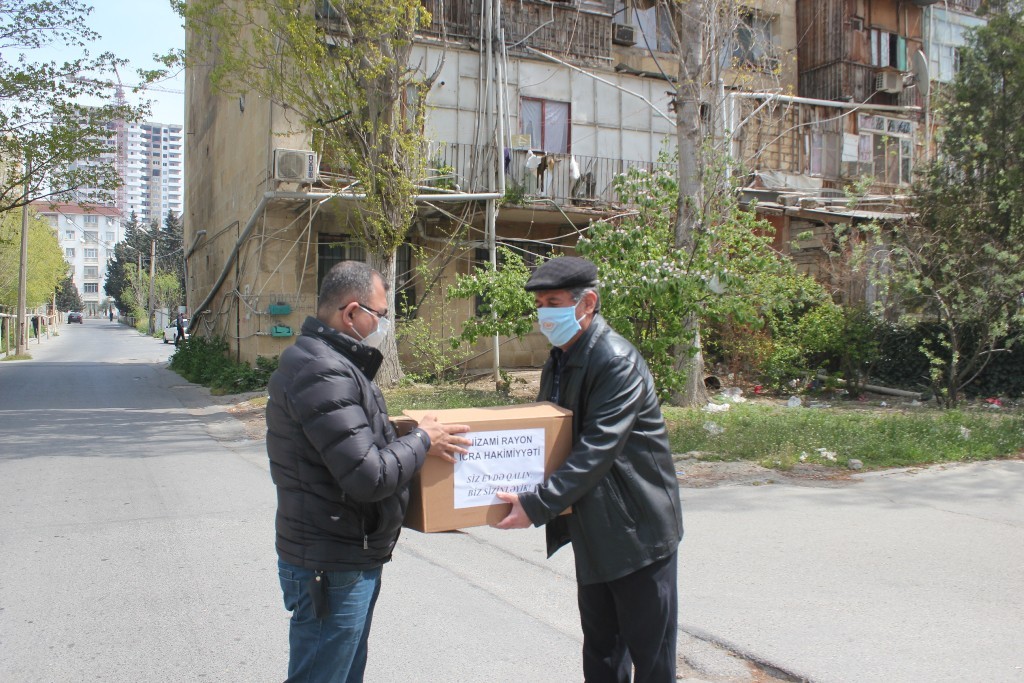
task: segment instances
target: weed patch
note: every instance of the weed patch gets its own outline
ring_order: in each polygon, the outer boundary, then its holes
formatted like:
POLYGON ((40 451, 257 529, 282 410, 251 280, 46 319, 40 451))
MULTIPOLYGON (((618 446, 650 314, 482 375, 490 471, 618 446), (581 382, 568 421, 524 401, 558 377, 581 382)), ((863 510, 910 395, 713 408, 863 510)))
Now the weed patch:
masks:
POLYGON ((931 463, 991 459, 1014 456, 1024 451, 1024 416, 1011 413, 1001 414, 956 410, 901 413, 789 408, 774 406, 736 404, 729 412, 716 413, 711 420, 702 410, 665 407, 673 452, 701 451, 703 459, 750 460, 779 469, 789 469, 798 461, 845 467, 850 459, 860 460, 866 468, 899 467, 931 463), (707 428, 710 421, 716 429, 707 428))

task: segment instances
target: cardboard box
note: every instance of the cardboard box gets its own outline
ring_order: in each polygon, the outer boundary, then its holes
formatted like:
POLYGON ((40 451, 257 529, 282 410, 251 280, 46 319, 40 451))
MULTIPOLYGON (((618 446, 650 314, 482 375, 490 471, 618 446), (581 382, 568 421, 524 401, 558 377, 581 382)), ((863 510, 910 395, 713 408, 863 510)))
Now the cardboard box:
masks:
POLYGON ((437 532, 498 523, 511 509, 510 504, 497 502, 494 491, 499 489, 515 492, 531 490, 564 462, 572 446, 572 411, 546 402, 512 406, 424 411, 405 411, 406 418, 393 418, 400 433, 406 433, 427 414, 434 414, 441 423, 470 425, 471 430, 466 436, 475 441, 468 454, 457 456, 454 464, 430 456, 412 483, 405 526, 423 532, 437 532))

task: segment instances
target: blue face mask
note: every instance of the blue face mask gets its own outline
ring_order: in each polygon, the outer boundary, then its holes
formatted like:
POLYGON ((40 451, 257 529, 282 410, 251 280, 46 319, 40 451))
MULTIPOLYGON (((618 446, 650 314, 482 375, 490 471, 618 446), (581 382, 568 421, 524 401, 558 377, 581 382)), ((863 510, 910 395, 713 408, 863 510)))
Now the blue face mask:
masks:
POLYGON ((559 347, 569 342, 581 328, 579 321, 575 315, 576 305, 565 307, 546 307, 537 309, 539 325, 539 329, 553 346, 559 347))

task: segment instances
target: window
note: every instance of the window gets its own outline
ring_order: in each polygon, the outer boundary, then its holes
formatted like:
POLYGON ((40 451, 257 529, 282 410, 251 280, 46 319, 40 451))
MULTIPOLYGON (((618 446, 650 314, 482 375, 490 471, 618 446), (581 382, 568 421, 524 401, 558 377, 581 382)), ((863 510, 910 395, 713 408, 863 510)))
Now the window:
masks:
POLYGON ((660 3, 648 2, 646 8, 638 7, 639 3, 632 3, 632 8, 627 10, 624 3, 616 2, 616 15, 621 11, 624 18, 632 14, 631 20, 624 23, 632 23, 637 29, 635 38, 637 47, 665 52, 675 52, 672 39, 673 31, 670 11, 666 3, 660 3))
POLYGON ((407 243, 401 245, 396 252, 395 285, 395 299, 396 317, 407 320, 415 319, 417 301, 416 296, 416 290, 413 281, 415 275, 412 264, 413 250, 412 246, 407 243))
POLYGON ((116 238, 115 233, 113 232, 109 232, 109 231, 105 233, 105 241, 110 242, 114 242, 116 238))
POLYGON ((84 257, 87 259, 96 259, 99 251, 95 248, 84 248, 84 257))
POLYGON ((98 293, 98 283, 83 283, 83 293, 90 294, 94 294, 98 293))
POLYGON ((84 266, 84 277, 89 278, 98 278, 98 266, 84 266))
POLYGON ((64 233, 64 239, 67 240, 74 240, 75 238, 75 234, 73 230, 65 230, 64 233))
POLYGON ((525 97, 521 99, 520 116, 520 133, 531 135, 531 149, 554 153, 568 153, 570 149, 570 105, 566 103, 525 97))
POLYGON ((94 214, 83 215, 83 224, 88 225, 98 225, 98 216, 94 214))
POLYGON ((345 260, 366 261, 366 255, 365 248, 354 238, 342 235, 320 235, 318 247, 318 265, 317 292, 327 272, 336 264, 345 260))
POLYGON ((98 231, 83 231, 83 235, 85 243, 98 243, 98 231))
POLYGON ((893 185, 905 185, 911 183, 913 168, 913 147, 914 125, 912 121, 875 115, 860 114, 857 119, 860 131, 859 162, 870 165, 871 172, 878 182, 893 185))
POLYGON ((74 259, 75 257, 75 248, 70 248, 70 247, 65 249, 65 255, 66 259, 74 259))
POLYGON ((834 178, 840 176, 841 135, 834 132, 811 132, 810 137, 810 175, 834 178))
POLYGON ((906 48, 906 38, 880 29, 872 29, 870 34, 871 42, 871 65, 879 67, 892 67, 902 71, 907 71, 906 48))
POLYGON ((777 67, 778 63, 773 44, 773 16, 750 10, 742 10, 739 15, 737 24, 732 40, 732 67, 753 67, 761 69, 773 69, 777 67))

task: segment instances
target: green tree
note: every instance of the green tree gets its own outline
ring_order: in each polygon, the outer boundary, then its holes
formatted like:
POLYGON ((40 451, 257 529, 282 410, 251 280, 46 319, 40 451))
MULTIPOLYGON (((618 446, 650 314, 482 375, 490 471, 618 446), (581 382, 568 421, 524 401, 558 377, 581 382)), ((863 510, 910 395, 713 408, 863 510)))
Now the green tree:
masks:
POLYGON ((465 321, 461 334, 451 339, 453 349, 464 342, 471 344, 481 338, 499 335, 521 337, 530 332, 536 317, 533 295, 523 289, 531 273, 521 257, 506 247, 498 247, 499 263, 498 269, 489 263, 477 268, 470 275, 457 275, 456 282, 446 290, 446 299, 469 299, 480 295, 480 304, 474 316, 465 321))
POLYGON ((688 364, 679 362, 678 354, 699 344, 699 327, 727 319, 746 324, 758 324, 758 307, 750 295, 754 276, 769 272, 778 273, 790 266, 771 249, 772 226, 735 205, 735 192, 724 192, 721 201, 702 206, 702 225, 688 249, 678 248, 677 239, 679 186, 675 174, 664 171, 647 172, 633 169, 615 179, 615 188, 621 201, 636 208, 636 212, 618 221, 597 222, 577 246, 577 251, 598 264, 601 284, 602 313, 613 327, 638 347, 649 364, 662 399, 681 396, 687 381, 688 364))
MULTIPOLYGON (((48 221, 30 212, 28 227, 28 258, 26 272, 26 306, 33 307, 50 302, 55 291, 68 274, 68 267, 55 234, 48 221)), ((19 282, 22 218, 21 211, 9 211, 0 215, 0 305, 13 308, 17 306, 19 282)))
MULTIPOLYGON (((294 113, 303 129, 314 133, 314 143, 323 160, 343 174, 345 185, 353 184, 366 194, 351 217, 371 263, 390 282, 394 282, 396 250, 405 239, 414 210, 415 182, 424 175, 427 146, 422 133, 426 94, 438 72, 426 77, 409 64, 415 31, 430 19, 420 0, 362 0, 302 2, 291 0, 193 0, 175 3, 191 36, 186 63, 190 66, 213 64, 210 74, 212 85, 226 93, 255 92, 294 113)), ((377 380, 390 385, 402 376, 393 335, 389 336, 384 349, 385 360, 377 380)), ((394 287, 388 292, 389 311, 394 311, 394 287)))
POLYGON ((86 187, 98 189, 97 201, 111 198, 110 193, 122 184, 115 167, 109 163, 93 163, 77 166, 73 162, 100 157, 117 131, 109 122, 141 120, 146 108, 115 104, 87 105, 86 100, 112 101, 115 87, 108 82, 116 67, 125 64, 109 52, 90 57, 84 46, 101 38, 86 27, 85 20, 93 8, 75 0, 4 0, 0 2, 0 214, 36 200, 74 201, 76 190, 86 187), (49 45, 81 50, 81 56, 62 62, 35 59, 36 51, 49 45))
POLYGON ((136 214, 133 211, 125 225, 125 239, 115 244, 113 254, 108 261, 104 288, 105 294, 113 299, 117 308, 122 311, 137 313, 134 308, 139 302, 134 293, 139 288, 140 267, 143 261, 148 261, 150 251, 149 236, 141 224, 136 214))
MULTIPOLYGON (((185 292, 185 280, 183 252, 183 223, 181 217, 172 211, 168 211, 159 233, 159 239, 157 245, 157 255, 158 269, 162 272, 172 275, 177 279, 180 292, 185 292)), ((172 303, 173 307, 184 302, 181 296, 178 301, 172 303)))
POLYGON ((975 30, 961 54, 961 67, 954 81, 940 99, 936 114, 942 125, 938 159, 926 167, 915 190, 918 219, 894 230, 887 285, 905 309, 938 322, 941 333, 921 348, 931 361, 931 383, 939 404, 952 408, 960 402, 962 389, 974 379, 992 356, 1019 341, 1021 326, 1021 294, 1024 290, 1024 129, 1020 117, 1024 107, 1024 18, 1013 2, 994 9, 987 26, 975 30))
POLYGON ((55 304, 58 310, 63 311, 83 311, 84 305, 79 292, 73 281, 69 273, 59 284, 56 291, 55 304))

